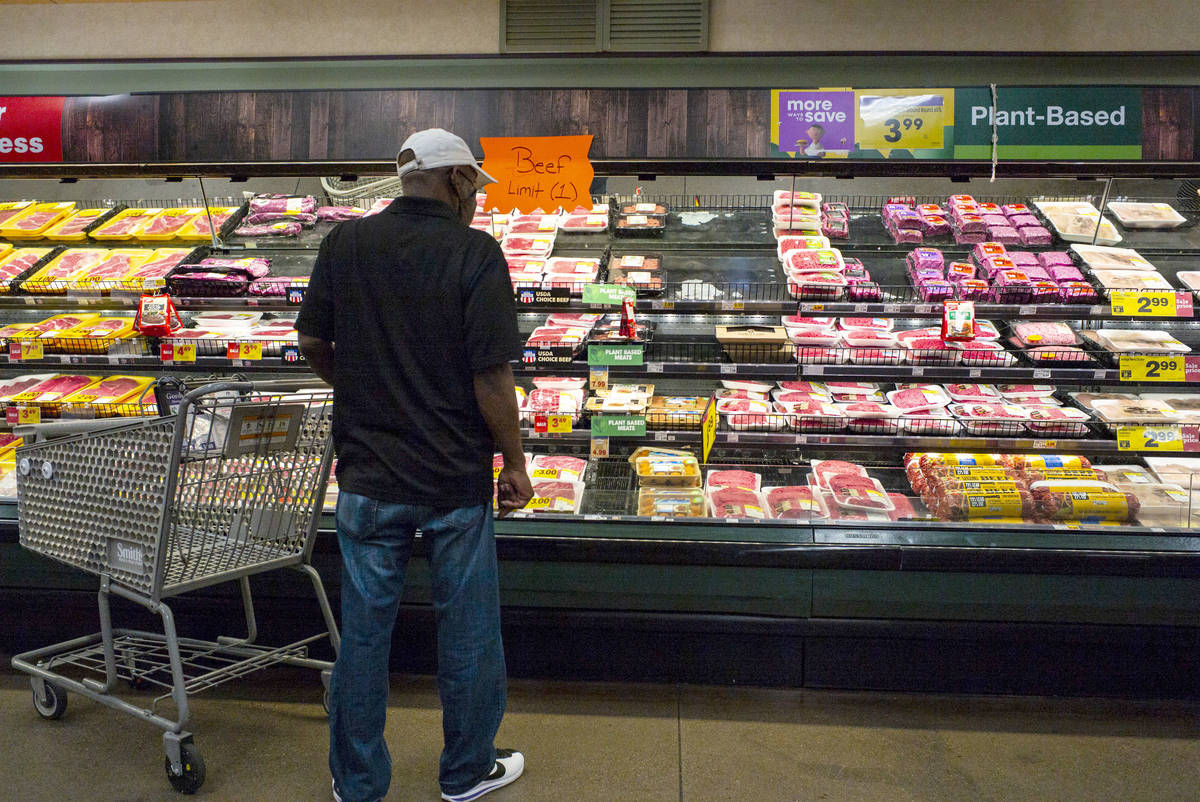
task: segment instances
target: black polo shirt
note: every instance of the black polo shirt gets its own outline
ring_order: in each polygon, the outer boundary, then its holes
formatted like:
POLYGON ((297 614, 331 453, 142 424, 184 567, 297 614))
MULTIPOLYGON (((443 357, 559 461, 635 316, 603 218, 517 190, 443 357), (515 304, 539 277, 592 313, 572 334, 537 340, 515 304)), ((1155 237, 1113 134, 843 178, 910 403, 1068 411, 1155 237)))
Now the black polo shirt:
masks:
POLYGON ((379 215, 339 224, 323 240, 296 325, 300 333, 334 343, 335 361, 333 440, 338 458, 339 488, 382 501, 440 507, 472 506, 491 503, 493 441, 474 397, 473 373, 519 357, 521 347, 513 293, 504 256, 494 238, 460 223, 448 204, 430 199, 400 197, 379 215))

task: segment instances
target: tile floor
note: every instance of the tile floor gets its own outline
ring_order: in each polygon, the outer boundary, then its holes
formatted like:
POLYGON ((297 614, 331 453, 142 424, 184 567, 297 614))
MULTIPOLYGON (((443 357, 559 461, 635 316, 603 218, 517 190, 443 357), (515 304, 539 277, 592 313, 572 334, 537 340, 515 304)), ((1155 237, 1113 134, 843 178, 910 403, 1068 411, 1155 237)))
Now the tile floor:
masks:
MULTIPOLYGON (((727 800, 1193 800, 1200 796, 1200 703, 994 697, 969 697, 717 687, 518 681, 511 682, 509 709, 497 743, 525 751, 529 768, 519 783, 488 796, 489 802, 727 800)), ((181 799, 166 784, 160 738, 154 728, 75 696, 63 720, 44 722, 34 713, 25 676, 0 673, 0 798, 18 800, 117 800, 135 802, 181 799)), ((327 731, 315 675, 274 671, 217 690, 195 700, 196 742, 208 764, 208 779, 196 800, 328 800, 327 731)), ((430 678, 396 675, 387 730, 395 763, 390 800, 436 800, 440 725, 436 688, 430 678)))

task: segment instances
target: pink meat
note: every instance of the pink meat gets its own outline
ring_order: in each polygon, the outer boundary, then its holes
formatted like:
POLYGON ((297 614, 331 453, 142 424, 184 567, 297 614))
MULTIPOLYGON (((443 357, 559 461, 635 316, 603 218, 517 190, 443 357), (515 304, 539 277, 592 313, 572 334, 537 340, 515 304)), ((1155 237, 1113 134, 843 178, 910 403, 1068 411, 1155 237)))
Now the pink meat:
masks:
POLYGON ((87 270, 87 278, 95 280, 113 280, 121 278, 131 269, 132 257, 124 254, 111 255, 92 268, 87 270))
POLYGON ((848 413, 853 413, 859 416, 882 417, 887 417, 887 412, 886 408, 879 404, 874 402, 858 402, 845 405, 845 411, 848 413))
POLYGON ((779 385, 781 389, 791 392, 805 393, 806 394, 819 392, 819 387, 812 382, 800 381, 780 381, 779 385))
POLYGON ((775 398, 777 402, 791 405, 800 404, 810 404, 819 405, 821 399, 826 397, 811 393, 795 391, 789 391, 778 394, 775 398))
POLYGON ((11 228, 22 231, 34 231, 41 228, 56 217, 61 212, 52 210, 32 213, 22 218, 14 223, 11 228))
POLYGON ((804 520, 814 517, 826 517, 824 508, 819 499, 815 497, 811 488, 798 486, 786 486, 771 489, 767 495, 767 503, 771 510, 774 518, 781 519, 804 520))
POLYGON ((534 469, 544 469, 566 471, 582 476, 587 464, 585 460, 568 456, 539 456, 534 458, 532 465, 534 469))
POLYGON ((130 233, 145 221, 145 215, 130 216, 104 226, 102 232, 105 235, 121 235, 130 233))
POLYGON ((233 212, 221 212, 212 214, 212 225, 210 225, 208 218, 204 215, 199 216, 190 227, 203 234, 211 234, 214 226, 218 229, 232 216, 233 212))
POLYGON ((1058 322, 1022 322, 1014 325, 1014 334, 1028 342, 1035 342, 1040 346, 1075 346, 1076 336, 1072 329, 1064 323, 1058 322), (1036 337, 1041 339, 1030 339, 1036 337))
POLYGON ((807 327, 829 329, 833 323, 833 318, 805 317, 798 315, 791 315, 783 318, 784 325, 792 327, 807 327))
POLYGON ((836 476, 831 478, 829 487, 835 498, 849 506, 867 509, 888 510, 890 503, 875 496, 879 489, 876 482, 866 477, 854 476, 836 476))
POLYGON ((346 206, 323 206, 318 208, 316 213, 318 220, 335 222, 356 219, 363 216, 365 210, 356 207, 346 206))
POLYGON ((535 389, 529 395, 527 402, 527 407, 529 410, 542 412, 558 412, 562 407, 562 400, 564 397, 560 391, 552 390, 535 389))
POLYGON ((8 280, 14 278, 29 269, 41 259, 42 255, 30 253, 16 255, 0 265, 0 279, 8 280))
POLYGON ((927 409, 937 404, 931 404, 929 399, 921 390, 913 388, 900 391, 891 395, 891 403, 895 406, 905 409, 927 409))
POLYGON ((140 385, 136 380, 119 377, 104 380, 89 391, 102 398, 107 397, 119 398, 132 392, 140 385))
POLYGON ((108 334, 121 330, 125 326, 125 322, 120 320, 106 320, 87 328, 88 336, 93 337, 102 337, 108 334))
POLYGON ((31 326, 29 330, 40 332, 60 331, 72 328, 82 322, 84 318, 69 316, 59 317, 31 326))
POLYGON ((83 230, 96 221, 100 215, 93 216, 87 215, 76 215, 61 225, 55 232, 56 236, 71 235, 81 233, 83 230))
POLYGON ((177 215, 160 215, 153 220, 142 232, 143 234, 160 235, 173 234, 180 230, 189 220, 189 214, 181 214, 177 215))
POLYGON ((747 413, 754 412, 760 408, 761 401, 754 401, 747 399, 728 399, 726 403, 721 404, 721 411, 724 413, 747 413))
POLYGON ((757 491, 761 485, 761 478, 759 474, 742 470, 722 470, 710 472, 707 480, 709 488, 738 488, 757 491))
POLYGON ((91 252, 68 252, 58 262, 53 269, 40 276, 38 280, 45 280, 64 279, 81 270, 90 268, 102 262, 104 257, 91 252))
POLYGON ((24 207, 5 210, 0 210, 0 226, 8 220, 25 211, 29 207, 24 207))
POLYGON ((866 478, 867 474, 866 469, 859 465, 843 461, 831 460, 823 462, 815 468, 818 481, 822 486, 829 487, 829 483, 833 478, 841 476, 860 477, 866 478))
POLYGON ((24 392, 46 381, 45 379, 30 377, 19 377, 4 383, 1 388, 5 396, 10 397, 24 392))
POLYGON ((756 493, 738 488, 720 488, 709 493, 715 517, 722 518, 757 517, 765 517, 760 510, 760 502, 756 493))
POLYGON ((72 392, 81 389, 91 383, 91 378, 84 376, 60 376, 45 381, 31 390, 39 396, 46 394, 53 394, 52 400, 56 400, 72 392))
POLYGON ((511 238, 506 238, 506 245, 510 250, 517 251, 532 250, 535 244, 535 240, 530 237, 513 237, 511 238))
POLYGON ((569 502, 573 509, 577 503, 576 486, 570 482, 548 481, 533 485, 534 496, 538 498, 550 498, 552 507, 559 499, 569 502))
POLYGON ((171 254, 146 262, 133 273, 129 278, 163 278, 187 256, 186 252, 175 254, 171 254))
POLYGON ((916 518, 916 512, 912 504, 908 498, 900 493, 887 493, 888 497, 891 501, 895 509, 888 513, 893 521, 910 520, 916 518))

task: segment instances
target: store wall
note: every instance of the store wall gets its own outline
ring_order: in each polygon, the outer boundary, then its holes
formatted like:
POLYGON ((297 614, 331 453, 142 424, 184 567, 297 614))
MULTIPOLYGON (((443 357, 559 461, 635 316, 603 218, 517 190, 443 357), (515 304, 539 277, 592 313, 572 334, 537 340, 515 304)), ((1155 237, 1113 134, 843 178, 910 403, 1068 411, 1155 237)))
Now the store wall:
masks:
MULTIPOLYGON (((356 0, 348 3, 283 0, 175 0, 171 2, 3 3, 0 30, 0 59, 56 59, 185 58, 277 56, 497 54, 499 39, 498 4, 492 0, 356 0)), ((998 5, 942 0, 906 4, 887 0, 832 2, 812 0, 711 0, 711 49, 716 52, 781 51, 815 52, 938 51, 984 52, 1061 51, 1089 52, 1192 51, 1200 28, 1200 4, 1192 0, 1148 0, 1135 4, 1089 0, 1014 0, 998 5)))

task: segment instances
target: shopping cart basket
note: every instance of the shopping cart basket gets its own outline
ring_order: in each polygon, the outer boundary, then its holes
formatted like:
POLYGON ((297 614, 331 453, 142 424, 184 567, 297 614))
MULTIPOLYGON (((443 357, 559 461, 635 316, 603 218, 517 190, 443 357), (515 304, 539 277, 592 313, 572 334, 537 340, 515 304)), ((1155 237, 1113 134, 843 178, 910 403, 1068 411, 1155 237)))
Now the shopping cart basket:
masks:
POLYGON ((139 422, 97 421, 50 425, 89 431, 24 447, 18 453, 18 514, 22 546, 99 576, 100 632, 18 655, 12 665, 31 675, 34 705, 43 718, 56 719, 64 714, 69 691, 162 727, 168 779, 178 792, 193 793, 204 782, 205 768, 189 730, 188 696, 278 663, 320 670, 327 712, 331 663, 310 658, 308 646, 328 636, 336 655, 340 640, 321 578, 309 562, 332 459, 330 440, 332 397, 328 388, 314 390, 312 381, 212 383, 184 395, 177 413, 139 422), (283 646, 259 646, 249 576, 280 568, 295 569, 310 578, 326 630, 283 646), (239 582, 248 634, 205 641, 177 637, 172 612, 163 599, 230 580, 239 582), (162 618, 163 633, 113 628, 108 597, 113 594, 139 604, 162 618), (160 692, 145 708, 114 695, 121 682, 160 692))

